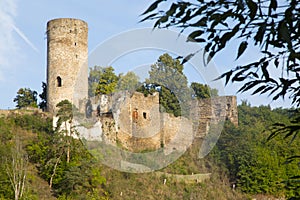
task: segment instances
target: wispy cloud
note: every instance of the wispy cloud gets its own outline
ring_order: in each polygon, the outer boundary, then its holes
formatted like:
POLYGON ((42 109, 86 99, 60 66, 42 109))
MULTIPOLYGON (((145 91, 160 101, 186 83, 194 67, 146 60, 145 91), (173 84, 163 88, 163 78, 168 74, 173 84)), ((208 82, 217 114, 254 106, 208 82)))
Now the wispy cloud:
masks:
POLYGON ((11 25, 18 35, 29 45, 32 49, 38 53, 39 53, 39 51, 35 46, 26 36, 20 29, 13 24, 11 24, 11 25))
POLYGON ((18 54, 19 46, 15 37, 15 33, 21 37, 34 51, 39 52, 35 46, 26 36, 15 24, 15 19, 17 16, 17 0, 0 0, 0 81, 5 81, 5 71, 10 70, 13 65, 17 62, 16 58, 18 54))
POLYGON ((17 13, 17 5, 16 0, 1 0, 0 3, 0 81, 4 81, 4 72, 10 65, 11 60, 13 60, 12 57, 17 51, 17 45, 15 40, 13 37, 13 32, 14 30, 12 25, 14 24, 14 18, 16 17, 17 13))

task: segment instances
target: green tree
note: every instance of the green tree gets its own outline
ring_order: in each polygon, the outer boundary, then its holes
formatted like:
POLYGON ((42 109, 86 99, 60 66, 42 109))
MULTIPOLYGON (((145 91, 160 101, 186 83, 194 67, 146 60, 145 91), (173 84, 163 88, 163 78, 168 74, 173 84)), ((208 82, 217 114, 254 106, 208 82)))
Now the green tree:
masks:
POLYGON ((101 199, 100 196, 103 196, 103 190, 99 186, 103 185, 107 180, 101 176, 99 168, 93 160, 94 159, 84 159, 80 159, 74 166, 74 164, 67 168, 64 175, 64 179, 59 183, 58 187, 59 192, 67 195, 77 199, 101 199), (93 196, 95 198, 86 198, 89 196, 93 196))
POLYGON ((160 56, 158 60, 155 64, 151 65, 151 69, 149 72, 149 79, 146 80, 146 83, 141 91, 145 90, 151 93, 154 91, 158 91, 160 95, 159 98, 161 109, 169 113, 173 113, 176 116, 185 115, 188 111, 188 103, 191 96, 190 90, 188 86, 187 77, 183 73, 183 66, 178 59, 174 59, 166 53, 160 56))
POLYGON ((44 82, 42 82, 42 92, 43 93, 39 94, 39 96, 41 100, 42 101, 38 104, 39 108, 43 110, 44 111, 46 111, 47 107, 47 84, 44 82))
POLYGON ((194 96, 199 99, 206 98, 208 98, 218 96, 218 90, 216 89, 212 89, 207 85, 201 84, 196 82, 192 82, 190 86, 194 93, 194 96))
POLYGON ((133 72, 129 72, 124 75, 122 74, 119 75, 119 81, 117 85, 117 90, 123 91, 124 90, 135 91, 138 87, 140 83, 139 82, 139 77, 133 72))
POLYGON ((110 66, 111 67, 104 67, 96 66, 92 69, 90 69, 90 72, 88 80, 89 88, 89 96, 92 96, 102 94, 109 94, 115 91, 118 81, 118 77, 114 72, 114 68, 110 66))
POLYGON ((88 80, 88 95, 91 97, 95 95, 96 89, 100 79, 102 71, 101 73, 101 67, 99 66, 94 66, 94 68, 90 68, 88 80))
POLYGON ((14 99, 13 102, 16 102, 16 107, 19 109, 27 107, 37 107, 37 92, 32 90, 28 88, 20 88, 17 93, 17 95, 14 99))
POLYGON ((66 152, 67 162, 68 164, 70 161, 70 154, 71 146, 70 148, 72 138, 78 134, 72 123, 73 117, 73 107, 72 103, 67 100, 63 100, 56 105, 59 109, 56 116, 58 117, 58 120, 56 126, 56 130, 57 134, 65 136, 62 138, 65 140, 64 144, 66 148, 67 149, 62 151, 66 152))
MULTIPOLYGON (((42 119, 45 123, 40 126, 49 126, 52 128, 38 128, 38 130, 45 130, 45 132, 41 131, 36 132, 37 136, 27 143, 26 148, 31 162, 36 165, 40 175, 48 182, 50 187, 56 196, 65 196, 71 199, 99 199, 104 195, 104 191, 102 187, 105 183, 105 179, 101 175, 100 164, 96 162, 89 152, 80 140, 67 136, 63 130, 57 131, 53 131, 51 124, 48 125, 48 120, 41 118, 35 117, 36 122, 31 124, 38 124, 42 119), (69 148, 71 155, 68 162, 67 152, 69 148)), ((60 104, 60 107, 64 106, 67 114, 62 118, 68 122, 71 115, 69 111, 70 103, 66 101, 60 104)), ((23 124, 18 121, 17 126, 23 126, 23 124)), ((0 185, 0 192, 3 187, 0 185)), ((0 127, 0 134, 1 132, 1 125, 0 127)))
POLYGON ((64 128, 68 129, 67 128, 67 123, 72 123, 73 115, 73 106, 71 102, 67 100, 61 100, 56 106, 58 109, 58 111, 56 115, 58 117, 57 128, 58 129, 60 129, 60 127, 64 122, 64 128))

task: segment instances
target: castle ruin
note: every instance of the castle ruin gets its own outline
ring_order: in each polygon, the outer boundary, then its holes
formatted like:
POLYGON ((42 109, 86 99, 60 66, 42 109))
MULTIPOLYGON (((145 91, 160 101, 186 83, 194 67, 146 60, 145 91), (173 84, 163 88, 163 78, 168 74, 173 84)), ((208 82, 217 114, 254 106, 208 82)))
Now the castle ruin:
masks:
POLYGON ((229 120, 236 125, 238 124, 236 96, 224 96, 200 100, 193 100, 191 103, 191 110, 189 118, 182 117, 178 117, 165 113, 159 111, 159 94, 155 93, 146 97, 142 93, 124 91, 115 93, 110 95, 100 95, 92 98, 88 98, 88 65, 87 61, 88 49, 87 50, 88 27, 87 23, 81 20, 65 18, 63 19, 55 19, 48 22, 47 27, 47 100, 47 110, 55 116, 57 110, 56 105, 61 101, 67 99, 87 117, 86 121, 92 122, 92 126, 88 127, 82 126, 82 122, 77 120, 78 129, 82 137, 88 140, 95 140, 105 142, 106 144, 119 145, 128 150, 133 151, 140 151, 157 149, 162 148, 169 152, 176 150, 185 150, 192 142, 194 138, 203 138, 208 132, 211 124, 220 122, 225 120, 229 120))
POLYGON ((76 19, 62 18, 52 20, 47 23, 47 108, 48 112, 55 114, 57 110, 56 105, 61 101, 66 99, 73 103, 77 108, 79 105, 79 99, 87 99, 88 95, 88 64, 87 60, 88 56, 88 26, 86 22, 76 19), (77 82, 79 76, 81 81, 77 82))

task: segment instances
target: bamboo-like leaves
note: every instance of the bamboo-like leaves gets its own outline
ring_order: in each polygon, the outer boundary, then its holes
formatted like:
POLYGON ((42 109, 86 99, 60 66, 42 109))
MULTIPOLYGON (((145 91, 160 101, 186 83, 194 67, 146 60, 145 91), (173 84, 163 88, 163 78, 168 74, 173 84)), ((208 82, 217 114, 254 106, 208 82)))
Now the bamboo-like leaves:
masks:
POLYGON ((264 60, 259 60, 261 57, 247 65, 242 66, 245 71, 241 74, 237 74, 242 71, 237 68, 233 68, 231 73, 225 72, 223 77, 227 85, 230 79, 233 82, 252 81, 252 83, 245 86, 241 91, 253 89, 253 94, 267 93, 273 96, 274 100, 289 93, 295 104, 300 106, 300 93, 296 83, 286 82, 282 82, 276 77, 272 77, 270 71, 273 67, 280 70, 279 66, 282 66, 282 73, 287 72, 288 76, 295 77, 300 72, 299 35, 300 19, 300 14, 299 10, 300 2, 294 0, 290 2, 275 0, 269 0, 267 4, 263 4, 255 0, 249 0, 233 2, 228 0, 220 1, 197 1, 193 3, 185 0, 175 2, 170 0, 164 0, 170 3, 170 7, 164 11, 158 11, 153 15, 155 10, 163 0, 156 0, 143 14, 146 20, 156 20, 154 27, 176 27, 181 29, 181 33, 184 31, 189 31, 189 37, 187 41, 197 42, 204 45, 204 50, 206 51, 203 55, 204 65, 207 65, 214 56, 222 50, 226 48, 228 43, 238 37, 240 40, 235 58, 240 59, 245 53, 249 45, 249 39, 254 39, 254 45, 260 47, 264 60), (257 91, 261 84, 267 86, 257 91), (263 80, 263 82, 253 82, 256 80, 263 80), (251 85, 256 83, 259 85, 251 85))
POLYGON ((231 70, 227 72, 222 74, 222 75, 215 79, 216 80, 217 80, 221 79, 225 77, 226 80, 225 85, 227 85, 230 79, 232 74, 233 74, 233 71, 231 70))
POLYGON ((141 15, 144 15, 151 12, 155 10, 162 1, 166 1, 164 0, 158 0, 156 1, 149 6, 147 10, 142 13, 141 15))
POLYGON ((278 5, 277 0, 271 0, 269 6, 269 11, 268 12, 270 16, 272 12, 272 11, 276 11, 278 5))
POLYGON ((249 7, 249 11, 250 11, 249 15, 252 20, 256 15, 258 8, 257 4, 251 0, 247 0, 246 2, 248 7, 249 7))
POLYGON ((188 36, 187 41, 190 42, 200 42, 198 43, 202 42, 205 42, 206 40, 202 38, 201 39, 201 35, 205 32, 201 30, 198 30, 193 32, 188 36))
POLYGON ((240 45, 238 50, 238 54, 236 59, 238 59, 244 52, 247 48, 248 44, 248 42, 247 41, 243 41, 240 45))

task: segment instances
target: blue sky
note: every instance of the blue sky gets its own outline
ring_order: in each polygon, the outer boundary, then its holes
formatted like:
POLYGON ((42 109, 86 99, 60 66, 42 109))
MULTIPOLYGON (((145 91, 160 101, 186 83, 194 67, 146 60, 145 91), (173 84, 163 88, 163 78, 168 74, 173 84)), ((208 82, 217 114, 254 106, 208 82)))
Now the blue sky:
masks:
MULTIPOLYGON (((46 80, 46 37, 45 33, 47 21, 56 18, 76 18, 81 19, 87 22, 89 26, 89 52, 91 55, 106 41, 117 35, 140 28, 151 28, 152 22, 138 23, 141 18, 139 16, 152 2, 145 0, 124 0, 120 1, 114 0, 107 1, 99 0, 91 0, 87 1, 77 0, 70 1, 46 0, 39 1, 33 0, 0 0, 0 89, 1 93, 0 104, 0 109, 11 109, 15 107, 13 100, 19 88, 26 87, 41 92, 41 83, 46 80)), ((123 66, 127 69, 155 62, 157 58, 163 51, 154 51, 148 50, 121 57, 111 65, 116 68, 123 66)), ((236 44, 233 43, 228 49, 217 56, 214 60, 216 69, 221 73, 235 65, 234 60, 236 56, 236 44)), ((285 102, 281 101, 273 102, 265 96, 252 96, 248 93, 238 95, 239 102, 243 99, 247 100, 253 105, 269 104, 273 107, 289 107, 289 102, 285 102)), ((239 85, 228 84, 225 88, 225 95, 235 95, 239 85)), ((254 49, 246 51, 247 55, 241 58, 241 62, 246 59, 257 57, 254 49)), ((189 70, 188 74, 195 82, 198 78, 193 76, 193 72, 189 70)), ((199 76, 199 82, 203 81, 199 76)))

